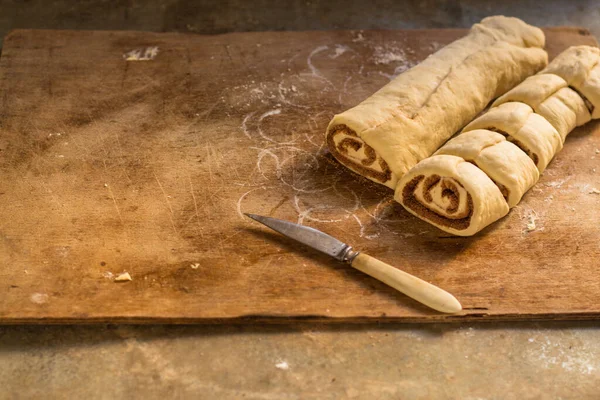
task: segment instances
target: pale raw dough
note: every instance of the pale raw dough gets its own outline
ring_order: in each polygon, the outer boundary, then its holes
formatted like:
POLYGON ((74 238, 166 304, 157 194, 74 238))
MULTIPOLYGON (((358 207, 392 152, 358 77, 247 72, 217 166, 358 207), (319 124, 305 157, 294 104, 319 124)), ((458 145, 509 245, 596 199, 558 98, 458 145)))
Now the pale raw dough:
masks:
POLYGON ((448 155, 434 155, 422 161, 401 178, 395 192, 395 199, 403 205, 409 212, 447 232, 457 235, 464 236, 472 235, 508 213, 509 208, 503 196, 497 186, 485 173, 475 166, 459 157, 448 155))
POLYGON ((557 56, 541 73, 553 74, 559 76, 582 95, 586 97, 593 107, 592 118, 600 118, 600 49, 592 46, 572 46, 557 56))
POLYGON ((534 162, 540 173, 543 172, 556 153, 562 149, 563 143, 562 138, 556 130, 546 119, 535 113, 531 107, 523 103, 517 102, 509 102, 493 108, 467 125, 462 132, 466 132, 478 129, 485 129, 508 135, 507 140, 512 142, 527 154, 534 162))
POLYGON ((600 62, 592 69, 587 79, 579 91, 593 104, 594 108, 592 112, 592 118, 596 119, 600 118, 600 62))
POLYGON ((568 86, 567 82, 559 76, 552 74, 538 74, 529 77, 493 102, 492 107, 496 107, 507 102, 521 102, 527 104, 535 110, 540 104, 559 90, 568 86))
POLYGON ((573 90, 567 87, 561 89, 538 106, 536 112, 543 117, 555 127, 563 139, 566 140, 566 137, 575 127, 583 125, 591 120, 591 116, 582 98, 573 90))
POLYGON ((568 87, 567 81, 557 75, 544 73, 532 76, 499 98, 493 103, 492 107, 496 107, 507 102, 519 102, 527 104, 548 121, 558 132, 564 141, 569 133, 577 126, 583 125, 591 119, 591 115, 582 98, 572 89, 568 87))
POLYGON ((520 149, 515 145, 507 140, 503 135, 487 130, 479 129, 460 134, 452 139, 437 151, 435 155, 452 155, 460 157, 466 161, 471 161, 496 183, 505 197, 509 207, 515 207, 523 196, 539 179, 539 171, 531 159, 520 149))
POLYGON ((492 99, 504 93, 527 77, 543 68, 547 63, 547 53, 543 50, 544 36, 541 30, 515 18, 496 16, 486 18, 479 24, 474 25, 467 36, 450 44, 429 57, 415 67, 403 73, 359 105, 334 117, 327 129, 328 144, 331 152, 342 164, 376 182, 394 188, 398 179, 421 160, 429 156, 456 132, 485 108, 492 99), (336 141, 335 135, 343 135, 336 141), (351 151, 351 157, 344 156, 351 151))
MULTIPOLYGON (((401 179, 396 190, 396 198, 408 211, 445 231, 459 235, 472 235, 483 227, 506 214, 509 206, 514 207, 525 193, 539 179, 539 175, 557 152, 561 151, 565 138, 574 128, 600 116, 600 68, 598 64, 600 50, 587 46, 571 47, 561 54, 540 73, 529 78, 496 100, 489 111, 468 124, 459 135, 449 141, 432 156, 420 162, 401 179), (452 198, 443 190, 437 190, 437 185, 442 185, 449 179, 456 179, 457 173, 447 160, 442 162, 441 157, 451 157, 465 164, 464 160, 473 162, 472 167, 484 175, 488 181, 469 173, 461 177, 462 190, 455 190, 459 196, 472 193, 470 188, 477 186, 488 187, 492 181, 503 197, 500 205, 497 192, 489 190, 478 199, 476 204, 486 209, 489 219, 478 228, 476 224, 469 225, 468 229, 456 230, 449 221, 447 202, 452 198), (415 178, 421 176, 439 175, 439 179, 419 182, 414 186, 415 178)), ((459 202, 460 207, 464 207, 464 202, 459 202)), ((460 222, 464 229, 464 220, 460 222)))

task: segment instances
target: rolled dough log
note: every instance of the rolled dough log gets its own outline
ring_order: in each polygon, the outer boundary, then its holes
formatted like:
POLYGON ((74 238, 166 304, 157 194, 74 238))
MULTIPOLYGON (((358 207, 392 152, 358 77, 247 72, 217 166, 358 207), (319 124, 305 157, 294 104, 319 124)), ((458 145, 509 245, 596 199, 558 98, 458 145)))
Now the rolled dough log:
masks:
POLYGON ((432 55, 415 67, 403 73, 370 97, 355 107, 335 116, 329 124, 326 134, 329 148, 333 156, 346 167, 376 182, 395 188, 398 179, 421 160, 429 156, 456 132, 479 113, 494 98, 504 93, 527 77, 547 65, 547 53, 543 50, 544 36, 540 29, 526 24, 517 18, 494 16, 474 25, 468 35, 450 44, 432 55))
POLYGON ((468 236, 472 235, 508 213, 509 207, 498 187, 484 172, 474 165, 459 157, 448 155, 435 155, 423 160, 402 177, 402 183, 397 186, 395 193, 395 199, 399 202, 411 213, 443 230, 459 236, 468 236))

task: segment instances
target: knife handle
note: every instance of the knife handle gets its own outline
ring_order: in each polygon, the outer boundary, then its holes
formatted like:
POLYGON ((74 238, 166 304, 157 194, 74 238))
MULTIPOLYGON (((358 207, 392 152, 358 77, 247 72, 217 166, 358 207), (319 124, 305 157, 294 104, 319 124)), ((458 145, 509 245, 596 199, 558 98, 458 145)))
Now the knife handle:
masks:
POLYGON ((456 313, 462 310, 462 306, 456 298, 449 293, 429 283, 363 253, 359 253, 351 262, 351 266, 372 277, 392 287, 419 302, 431 308, 444 313, 456 313))

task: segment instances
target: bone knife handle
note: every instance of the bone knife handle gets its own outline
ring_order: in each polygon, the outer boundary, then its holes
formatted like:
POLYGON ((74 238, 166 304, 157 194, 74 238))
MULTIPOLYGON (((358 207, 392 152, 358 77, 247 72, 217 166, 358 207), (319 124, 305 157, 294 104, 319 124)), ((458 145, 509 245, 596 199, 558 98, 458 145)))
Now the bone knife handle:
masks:
POLYGON ((458 300, 451 294, 427 282, 363 253, 359 253, 352 261, 351 266, 392 287, 419 302, 431 308, 444 313, 456 313, 461 311, 462 307, 458 300))

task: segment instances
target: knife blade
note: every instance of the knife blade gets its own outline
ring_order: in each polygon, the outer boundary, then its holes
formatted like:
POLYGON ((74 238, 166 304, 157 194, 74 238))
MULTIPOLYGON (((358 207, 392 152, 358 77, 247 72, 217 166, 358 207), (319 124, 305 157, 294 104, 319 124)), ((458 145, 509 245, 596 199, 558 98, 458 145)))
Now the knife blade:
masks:
POLYGON ((291 222, 270 217, 262 216, 254 214, 244 213, 249 217, 278 232, 284 235, 308 246, 312 248, 335 258, 340 261, 346 261, 345 258, 351 247, 335 238, 316 229, 302 225, 296 224, 291 222))
POLYGON ((448 292, 434 285, 387 264, 373 257, 355 250, 349 245, 325 233, 313 228, 283 220, 249 213, 244 214, 250 218, 286 236, 312 248, 349 264, 353 267, 390 286, 419 302, 438 311, 446 313, 456 313, 462 310, 460 302, 448 292))

